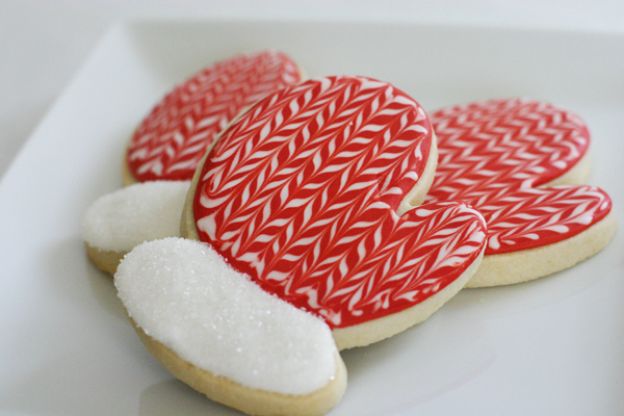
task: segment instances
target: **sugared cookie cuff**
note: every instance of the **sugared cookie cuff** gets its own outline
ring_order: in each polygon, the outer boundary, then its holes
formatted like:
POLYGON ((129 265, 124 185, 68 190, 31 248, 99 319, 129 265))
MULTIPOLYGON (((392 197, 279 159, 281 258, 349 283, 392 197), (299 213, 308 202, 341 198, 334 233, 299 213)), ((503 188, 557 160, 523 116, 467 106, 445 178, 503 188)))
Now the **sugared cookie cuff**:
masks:
POLYGON ((105 195, 93 202, 87 210, 83 219, 82 230, 88 256, 97 267, 106 272, 113 274, 122 257, 135 246, 145 241, 167 237, 178 236, 185 195, 189 187, 189 181, 156 181, 132 185, 105 195))
POLYGON ((323 414, 337 403, 346 388, 346 371, 337 350, 330 330, 323 321, 265 292, 244 275, 234 270, 207 245, 189 240, 171 238, 141 244, 128 254, 115 274, 115 283, 119 296, 147 346, 167 367, 174 375, 218 401, 252 414, 277 414, 290 415, 323 414))

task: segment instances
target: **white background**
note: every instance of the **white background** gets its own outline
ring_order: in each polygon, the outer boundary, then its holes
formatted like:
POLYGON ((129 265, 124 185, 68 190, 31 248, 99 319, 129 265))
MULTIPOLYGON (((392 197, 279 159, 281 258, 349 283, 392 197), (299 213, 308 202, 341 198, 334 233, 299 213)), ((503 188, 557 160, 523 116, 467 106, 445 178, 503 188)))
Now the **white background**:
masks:
MULTIPOLYGON (((0 297, 0 333, 5 335, 0 344, 0 415, 229 415, 233 413, 205 399, 174 379, 144 350, 129 324, 109 279, 94 269, 86 258, 78 224, 88 205, 98 196, 119 187, 118 165, 129 133, 147 107, 172 84, 202 64, 206 57, 221 56, 240 47, 258 48, 270 45, 293 54, 311 74, 362 71, 404 86, 430 108, 469 99, 519 94, 552 101, 581 113, 592 130, 593 182, 611 192, 619 224, 624 223, 624 183, 616 172, 623 164, 624 58, 622 36, 405 25, 358 25, 277 22, 239 25, 210 21, 124 25, 111 32, 75 78, 73 74, 115 13, 112 6, 91 2, 90 9, 56 1, 53 6, 36 8, 38 18, 22 10, 22 21, 0 9, 0 39, 7 44, 0 67, 13 77, 3 77, 0 98, 7 111, 1 134, 16 128, 29 131, 66 82, 75 79, 0 182, 0 253, 4 253, 0 297), (65 21, 57 16, 66 4, 74 8, 65 21), (32 43, 12 41, 19 34, 32 43), (404 53, 421 47, 425 54, 404 53)), ((605 250, 592 259, 555 276, 522 285, 462 292, 418 329, 373 346, 343 353, 349 372, 349 391, 334 415, 450 415, 624 415, 623 305, 624 281, 624 235, 621 231, 605 250)), ((406 19, 509 26, 546 26, 564 30, 604 31, 614 23, 615 7, 601 17, 596 9, 572 9, 560 13, 557 24, 534 18, 525 10, 497 9, 500 17, 487 19, 477 6, 422 12, 415 6, 403 15, 385 2, 385 12, 363 5, 354 15, 373 20, 406 19), (602 29, 582 25, 603 20, 602 29)), ((327 10, 304 8, 287 12, 321 18, 327 10)), ((277 12, 264 8, 256 14, 274 18, 277 12)), ((232 9, 239 16, 254 14, 232 9)), ((348 15, 346 7, 333 14, 348 15)))
POLYGON ((14 156, 39 120, 72 77, 105 30, 117 20, 138 15, 180 15, 294 19, 331 19, 407 21, 449 24, 549 28, 555 30, 573 30, 609 32, 624 32, 624 0, 573 1, 526 0, 521 2, 486 0, 471 1, 465 0, 400 1, 376 0, 353 1, 235 0, 229 1, 191 0, 166 1, 162 0, 0 0, 0 176, 5 172, 14 156))

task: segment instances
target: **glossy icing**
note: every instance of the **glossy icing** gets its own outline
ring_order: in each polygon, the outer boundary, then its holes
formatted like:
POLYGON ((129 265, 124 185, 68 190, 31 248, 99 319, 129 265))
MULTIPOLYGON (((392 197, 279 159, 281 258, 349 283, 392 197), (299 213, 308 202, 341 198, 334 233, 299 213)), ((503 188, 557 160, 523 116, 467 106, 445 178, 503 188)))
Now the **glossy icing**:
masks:
POLYGON ((430 153, 433 139, 429 118, 417 102, 390 84, 362 77, 326 77, 284 89, 261 100, 224 132, 202 166, 193 204, 194 216, 200 240, 208 242, 237 269, 246 273, 264 289, 295 305, 319 315, 332 327, 347 327, 400 311, 428 299, 455 280, 478 258, 485 243, 485 226, 480 214, 460 202, 426 204, 399 217, 395 212, 401 201, 418 182, 430 153))
POLYGON ((517 99, 477 102, 443 109, 432 113, 432 120, 438 139, 439 163, 427 201, 464 201, 481 212, 488 223, 488 244, 486 254, 496 254, 528 249, 561 241, 579 233, 606 216, 611 211, 611 198, 599 188, 588 186, 539 187, 564 175, 586 155, 590 139, 588 128, 578 117, 567 111, 546 103, 517 99))
POLYGON ((190 180, 196 167, 207 148, 222 129, 242 110, 277 89, 299 82, 301 76, 297 65, 284 53, 272 51, 264 51, 247 55, 241 54, 203 69, 165 96, 142 122, 134 133, 127 151, 126 158, 127 166, 134 179, 140 182, 151 180, 190 180))

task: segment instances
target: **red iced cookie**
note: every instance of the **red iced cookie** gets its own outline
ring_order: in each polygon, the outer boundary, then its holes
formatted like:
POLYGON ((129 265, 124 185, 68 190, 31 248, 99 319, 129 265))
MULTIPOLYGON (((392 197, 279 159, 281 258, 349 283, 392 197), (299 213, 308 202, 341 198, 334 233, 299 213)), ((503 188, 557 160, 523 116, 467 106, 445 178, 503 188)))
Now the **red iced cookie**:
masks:
POLYGON ((200 71, 164 97, 141 123, 133 135, 127 150, 126 159, 126 182, 161 180, 190 180, 199 161, 216 136, 239 112, 275 90, 299 82, 301 78, 300 70, 291 58, 284 53, 273 51, 264 51, 248 55, 242 54, 217 63, 200 71))
POLYGON ((225 130, 197 173, 186 215, 187 233, 209 243, 237 269, 246 273, 264 289, 295 305, 322 317, 333 329, 340 347, 367 344, 394 334, 427 317, 460 289, 472 274, 480 258, 485 240, 485 227, 481 215, 461 202, 442 202, 422 205, 398 216, 400 202, 418 200, 428 187, 421 186, 435 156, 435 141, 428 116, 416 101, 390 84, 362 77, 326 77, 284 89, 263 99, 225 130))
POLYGON ((483 264, 469 285, 484 286, 514 283, 532 279, 569 267, 602 249, 613 234, 614 222, 610 216, 611 200, 605 192, 596 187, 561 185, 583 182, 588 174, 588 161, 587 154, 590 138, 588 129, 578 117, 567 111, 546 103, 517 99, 480 102, 446 108, 433 113, 432 118, 439 144, 439 161, 433 185, 426 201, 463 201, 478 209, 486 219, 488 226, 488 243, 483 264))

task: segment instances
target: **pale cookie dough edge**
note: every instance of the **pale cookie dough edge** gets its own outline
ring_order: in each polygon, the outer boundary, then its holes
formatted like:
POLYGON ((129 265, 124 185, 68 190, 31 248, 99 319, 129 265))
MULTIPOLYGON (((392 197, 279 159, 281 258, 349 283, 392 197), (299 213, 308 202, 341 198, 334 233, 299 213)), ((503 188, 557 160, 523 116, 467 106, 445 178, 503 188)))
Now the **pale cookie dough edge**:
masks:
POLYGON ((488 287, 514 284, 533 280, 569 268, 586 259, 596 254, 608 245, 615 233, 617 227, 614 215, 611 211, 607 216, 584 231, 572 237, 549 245, 508 253, 485 255, 480 268, 465 287, 471 288, 488 287))
POLYGON ((112 277, 114 274, 120 262, 127 252, 122 252, 103 250, 92 246, 87 243, 84 243, 87 256, 89 259, 98 269, 107 273, 112 277))
POLYGON ((591 162, 591 155, 590 157, 589 149, 572 168, 560 176, 545 184, 538 186, 541 187, 546 187, 562 185, 579 185, 587 183, 590 174, 591 162))
POLYGON ((129 147, 131 143, 131 138, 128 143, 124 149, 124 154, 122 168, 122 186, 128 186, 134 184, 138 182, 131 172, 128 164, 127 155, 129 147))
POLYGON ((421 176, 416 184, 407 194, 401 202, 398 208, 399 215, 401 215, 413 208, 418 206, 422 203, 430 189, 433 182, 438 162, 437 136, 433 130, 432 132, 432 141, 430 149, 429 156, 427 160, 421 176))
POLYGON ((323 387, 311 393, 303 395, 291 395, 246 387, 225 377, 216 375, 208 371, 197 367, 181 358, 172 350, 149 336, 131 319, 135 330, 146 347, 157 360, 174 376, 197 391, 205 395, 212 400, 252 415, 314 416, 325 414, 339 402, 345 392, 347 383, 347 375, 346 368, 339 354, 335 353, 336 369, 334 377, 323 387))
POLYGON ((458 293, 472 277, 479 268, 483 254, 483 250, 479 255, 457 279, 436 294, 416 305, 399 312, 360 324, 348 327, 334 329, 333 333, 337 347, 341 350, 356 347, 366 346, 385 339, 402 332, 415 325, 424 321, 458 293))

